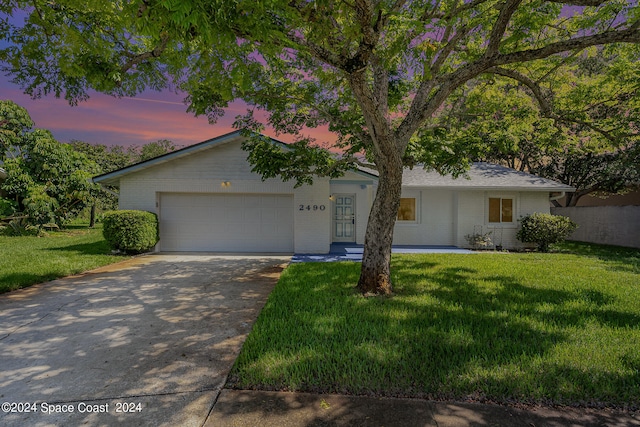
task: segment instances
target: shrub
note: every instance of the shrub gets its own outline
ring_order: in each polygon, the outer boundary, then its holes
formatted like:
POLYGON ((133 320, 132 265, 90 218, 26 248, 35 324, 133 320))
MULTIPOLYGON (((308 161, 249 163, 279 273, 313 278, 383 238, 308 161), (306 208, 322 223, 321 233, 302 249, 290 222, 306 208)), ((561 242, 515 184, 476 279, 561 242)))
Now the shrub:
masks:
POLYGON ((26 215, 28 223, 39 228, 46 224, 55 224, 62 225, 62 219, 57 216, 56 212, 59 208, 59 202, 54 198, 47 194, 45 186, 35 185, 28 191, 28 196, 22 200, 25 206, 24 213, 26 215))
POLYGON ((103 226, 103 234, 112 249, 126 252, 139 253, 149 251, 158 241, 158 222, 156 214, 144 211, 128 210, 106 212, 104 215, 103 226))
POLYGON ((469 234, 465 235, 465 238, 469 244, 471 246, 475 249, 486 248, 490 247, 492 245, 492 241, 491 236, 492 232, 490 231, 486 233, 477 233, 469 234))
POLYGON ((20 216, 13 218, 7 222, 0 222, 0 235, 13 237, 18 236, 40 236, 45 235, 41 228, 29 224, 24 216, 20 216))
POLYGON ((16 212, 17 208, 17 203, 11 200, 0 197, 0 219, 11 216, 12 215, 16 212))
POLYGON ((535 213, 523 217, 519 220, 520 224, 520 228, 515 236, 522 242, 527 243, 536 243, 540 252, 548 252, 550 244, 561 242, 567 238, 579 226, 568 217, 541 213, 535 213))

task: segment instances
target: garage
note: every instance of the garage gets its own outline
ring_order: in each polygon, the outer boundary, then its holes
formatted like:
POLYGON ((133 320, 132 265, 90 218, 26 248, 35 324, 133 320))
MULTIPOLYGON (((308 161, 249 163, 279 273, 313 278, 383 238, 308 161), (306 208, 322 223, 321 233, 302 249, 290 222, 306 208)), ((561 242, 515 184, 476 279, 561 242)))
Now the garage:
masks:
POLYGON ((159 202, 160 238, 160 251, 227 252, 293 252, 294 246, 293 196, 285 194, 236 194, 188 193, 161 193, 159 202))

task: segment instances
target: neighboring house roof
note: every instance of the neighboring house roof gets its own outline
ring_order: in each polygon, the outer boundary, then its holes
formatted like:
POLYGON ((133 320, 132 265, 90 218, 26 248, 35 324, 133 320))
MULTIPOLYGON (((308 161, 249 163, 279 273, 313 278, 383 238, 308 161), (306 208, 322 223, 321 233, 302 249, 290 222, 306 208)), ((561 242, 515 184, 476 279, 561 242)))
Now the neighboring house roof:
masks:
MULTIPOLYGON (((411 169, 405 168, 403 175, 403 187, 449 188, 470 189, 505 190, 552 191, 554 192, 575 191, 573 187, 503 166, 486 163, 474 163, 467 174, 455 179, 450 176, 443 176, 435 171, 427 171, 419 165, 411 169)), ((139 171, 224 144, 235 141, 242 137, 238 130, 170 153, 94 177, 94 182, 110 185, 118 186, 121 177, 139 171)), ((377 171, 360 167, 356 172, 376 180, 377 171)), ((286 147, 286 144, 271 138, 273 143, 286 147)))
POLYGON ((0 168, 0 179, 4 179, 8 176, 7 175, 6 171, 2 168, 0 168))

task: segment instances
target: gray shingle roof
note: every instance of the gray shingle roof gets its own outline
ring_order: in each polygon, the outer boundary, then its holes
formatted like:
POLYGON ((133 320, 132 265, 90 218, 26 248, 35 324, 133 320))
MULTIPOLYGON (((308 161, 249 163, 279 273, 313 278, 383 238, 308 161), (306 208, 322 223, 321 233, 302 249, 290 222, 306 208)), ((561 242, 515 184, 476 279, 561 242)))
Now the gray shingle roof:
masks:
POLYGON ((443 176, 435 171, 427 171, 419 165, 411 169, 405 168, 403 175, 403 187, 412 187, 444 188, 502 190, 553 191, 576 191, 573 187, 534 175, 498 165, 481 162, 473 163, 468 173, 455 179, 451 176, 443 176))

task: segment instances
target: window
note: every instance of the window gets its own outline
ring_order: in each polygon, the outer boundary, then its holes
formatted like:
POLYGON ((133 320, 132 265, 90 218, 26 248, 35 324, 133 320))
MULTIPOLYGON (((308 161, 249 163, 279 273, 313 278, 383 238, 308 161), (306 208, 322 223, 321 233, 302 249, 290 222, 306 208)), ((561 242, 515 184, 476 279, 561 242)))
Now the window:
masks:
POLYGON ((400 198, 400 204, 397 215, 397 221, 416 221, 416 198, 400 198))
POLYGON ((489 223, 498 223, 513 222, 513 199, 507 198, 489 198, 489 223))

